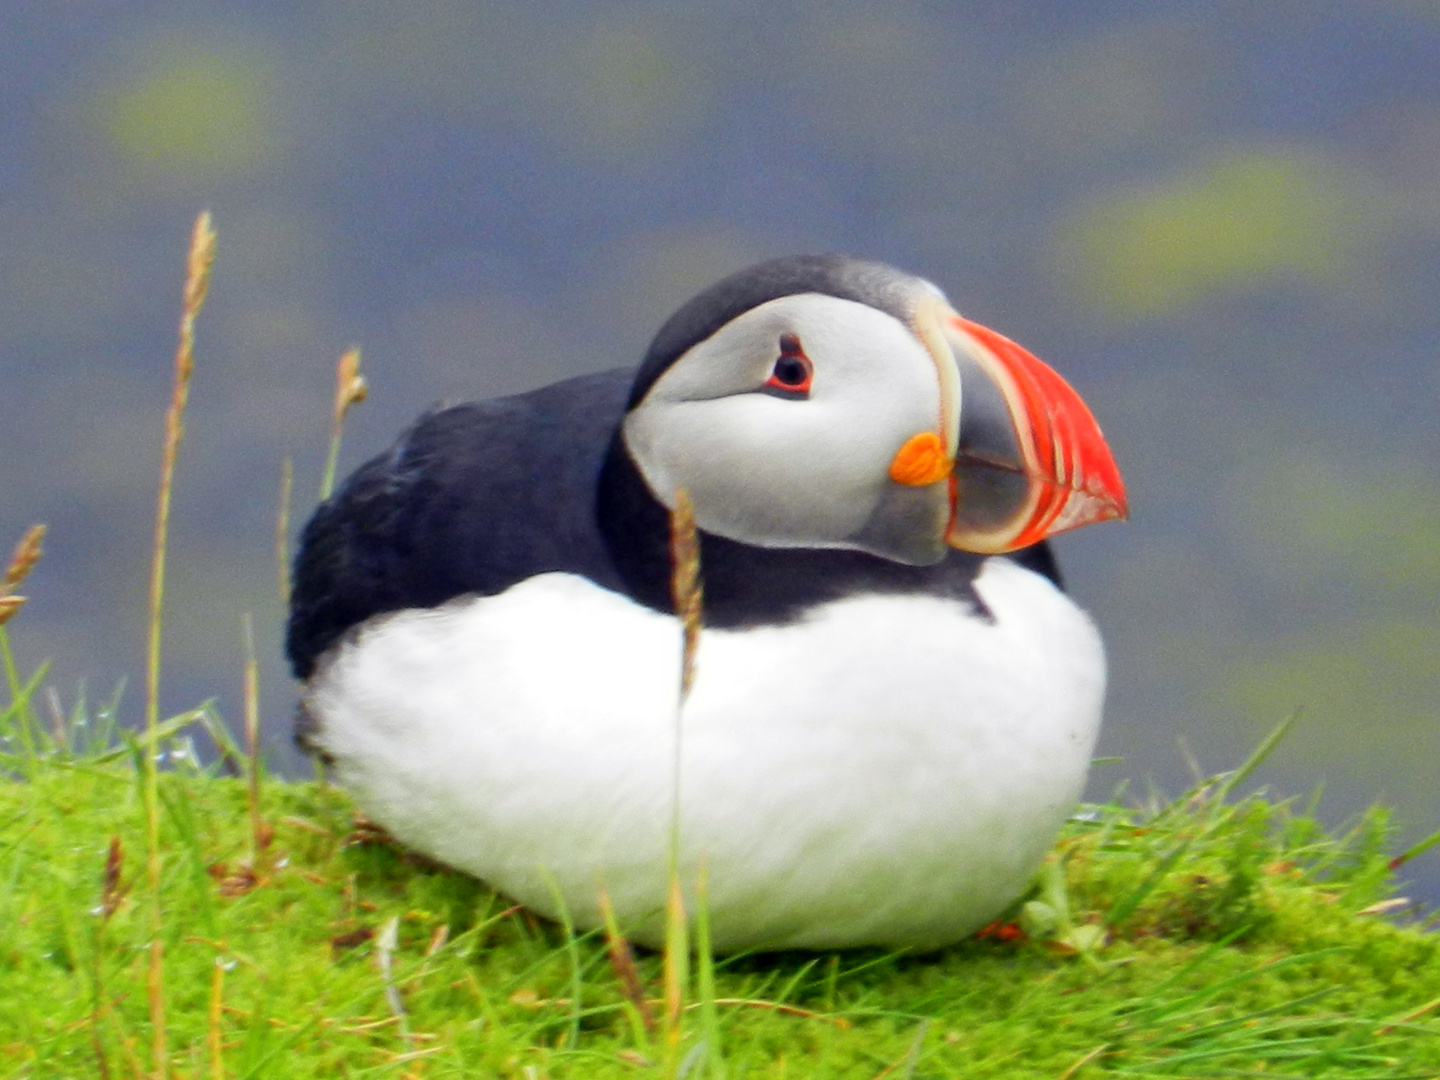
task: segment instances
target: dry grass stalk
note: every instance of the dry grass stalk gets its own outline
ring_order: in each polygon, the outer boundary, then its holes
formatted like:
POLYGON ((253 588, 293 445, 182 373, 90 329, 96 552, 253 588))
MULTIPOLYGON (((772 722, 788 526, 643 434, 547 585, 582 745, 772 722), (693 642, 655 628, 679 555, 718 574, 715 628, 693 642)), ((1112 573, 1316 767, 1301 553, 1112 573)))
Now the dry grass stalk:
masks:
POLYGON ((646 1036, 653 1039, 655 1032, 655 1021, 630 944, 620 931, 611 900, 602 884, 598 893, 598 902, 606 934, 607 950, 612 967, 623 995, 634 1009, 641 1022, 646 1036))
POLYGON ((333 419, 336 426, 340 425, 351 407, 364 401, 368 394, 368 386, 364 378, 359 373, 361 351, 358 346, 353 346, 342 355, 337 364, 337 386, 333 409, 333 419))
POLYGON ((681 789, 683 709, 692 687, 702 623, 703 597, 700 569, 700 543, 692 502, 685 488, 675 492, 675 505, 670 515, 670 539, 672 604, 683 631, 679 697, 676 709, 672 767, 672 789, 669 858, 669 886, 666 909, 663 965, 664 971, 665 1029, 666 1045, 672 1074, 678 1069, 686 991, 689 979, 689 932, 680 879, 681 825, 681 789))
POLYGON ((840 1030, 848 1030, 853 1026, 848 1019, 789 1004, 762 999, 740 998, 717 998, 711 1003, 716 1006, 740 1007, 773 1012, 826 1023, 840 1030))
POLYGON ((103 873, 101 902, 98 913, 103 923, 107 923, 118 909, 128 891, 128 887, 123 882, 123 867, 124 855, 121 840, 118 835, 113 835, 109 844, 103 873))
POLYGON ((9 621, 26 602, 26 597, 13 595, 15 589, 22 584, 43 554, 42 542, 47 528, 43 525, 37 524, 30 527, 16 546, 0 587, 0 627, 9 621))
POLYGON ((343 354, 337 364, 336 372, 337 380, 332 412, 332 431, 325 469, 322 479, 320 497, 322 501, 329 498, 334 488, 344 421, 350 409, 368 397, 368 386, 363 376, 359 374, 361 351, 358 347, 352 347, 343 354))
POLYGON ((120 836, 112 835, 108 848, 102 876, 101 902, 93 913, 99 917, 96 932, 93 979, 95 1000, 90 1019, 90 1036, 99 1074, 103 1080, 108 1080, 111 1074, 99 1028, 101 1018, 109 1012, 109 999, 104 987, 103 969, 105 930, 110 920, 119 908, 129 887, 123 883, 124 854, 120 836))
POLYGON ((0 597, 0 627, 8 622, 26 603, 28 598, 21 596, 0 597))
POLYGON ((47 528, 42 524, 35 524, 28 529, 15 548, 0 589, 0 593, 8 595, 24 581, 43 554, 42 542, 47 528))
POLYGON ((152 1027, 152 1058, 156 1080, 165 1080, 169 1073, 163 977, 163 913, 161 905, 161 862, 159 841, 158 774, 155 756, 159 709, 160 654, 167 544, 176 459, 183 434, 183 421, 194 365, 194 326, 208 292, 217 239, 208 210, 197 216, 191 237, 183 295, 171 401, 167 413, 153 545, 147 660, 146 725, 152 741, 144 755, 144 798, 147 835, 147 877, 152 899, 152 935, 147 983, 147 995, 152 1027))
POLYGON ((696 658, 702 623, 703 589, 700 574, 700 545, 692 502, 684 488, 676 490, 676 504, 671 513, 672 600, 676 615, 682 622, 684 636, 683 641, 681 679, 681 705, 686 700, 693 684, 696 658))
POLYGON ((282 603, 288 602, 291 591, 288 540, 293 484, 293 464, 291 458, 287 457, 282 461, 280 492, 276 523, 276 543, 277 577, 279 596, 282 603))

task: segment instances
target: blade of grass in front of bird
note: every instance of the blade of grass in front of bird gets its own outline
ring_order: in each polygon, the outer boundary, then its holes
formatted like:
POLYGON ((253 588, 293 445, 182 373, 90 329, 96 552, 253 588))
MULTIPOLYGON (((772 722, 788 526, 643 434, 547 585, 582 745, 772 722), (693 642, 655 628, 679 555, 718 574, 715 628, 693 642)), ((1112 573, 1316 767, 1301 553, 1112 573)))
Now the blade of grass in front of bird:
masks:
POLYGON ((675 507, 671 514, 672 601, 677 618, 681 621, 683 631, 680 700, 681 709, 692 688, 702 622, 703 596, 698 529, 691 500, 685 489, 679 488, 675 495, 675 507))
POLYGON ((671 812, 664 939, 664 1000, 665 1038, 668 1072, 674 1078, 681 1069, 680 1048, 683 1036, 683 1020, 689 977, 689 931, 680 877, 681 851, 681 787, 684 707, 692 688, 702 621, 703 595, 700 574, 699 536, 689 493, 678 488, 670 518, 671 585, 674 611, 682 626, 681 666, 673 738, 671 812))
POLYGON ((696 890, 695 941, 696 989, 700 1014, 702 1038, 705 1046, 705 1058, 710 1076, 724 1080, 726 1073, 720 1040, 714 961, 709 914, 708 893, 708 866, 703 860, 698 871, 696 890))
POLYGON ((583 968, 579 954, 575 926, 567 903, 556 879, 548 867, 540 867, 541 872, 547 884, 564 936, 564 949, 570 971, 570 1022, 562 1046, 567 1049, 573 1049, 578 1045, 583 1001, 583 968))
POLYGON ((673 1077, 678 1073, 680 1062, 679 1052, 683 1037, 683 1020, 689 975, 689 948, 688 923, 678 870, 670 872, 666 908, 663 964, 664 978, 664 1030, 668 1073, 673 1077))
POLYGON ((251 870, 257 875, 261 873, 263 860, 270 843, 272 831, 261 816, 261 767, 259 741, 259 701, 258 662, 255 649, 252 619, 247 611, 243 617, 243 634, 245 653, 243 688, 243 702, 245 725, 247 792, 247 807, 251 830, 251 847, 250 862, 251 870))
POLYGON ((602 918, 611 965, 627 1005, 626 1013, 631 1025, 637 1048, 646 1050, 655 1034, 655 1023, 632 949, 621 931, 607 890, 601 884, 598 888, 598 905, 602 918))

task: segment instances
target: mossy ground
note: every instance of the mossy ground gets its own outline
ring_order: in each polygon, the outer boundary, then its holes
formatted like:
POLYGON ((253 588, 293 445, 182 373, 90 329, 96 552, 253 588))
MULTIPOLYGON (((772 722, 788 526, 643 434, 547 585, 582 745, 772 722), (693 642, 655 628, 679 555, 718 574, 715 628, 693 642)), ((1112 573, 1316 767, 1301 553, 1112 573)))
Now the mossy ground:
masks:
MULTIPOLYGON (((1329 835, 1296 809, 1257 796, 1234 800, 1220 781, 1154 811, 1093 806, 1071 823, 1018 920, 1027 933, 990 935, 929 956, 780 954, 719 961, 713 995, 694 992, 678 1052, 647 1035, 598 936, 575 936, 511 906, 474 880, 410 858, 383 838, 356 832, 354 812, 344 793, 318 783, 263 782, 260 812, 273 837, 248 873, 253 837, 243 782, 180 766, 161 776, 166 1017, 175 1077, 626 1077, 677 1074, 741 1077, 1086 1077, 1091 1075, 1393 1077, 1440 1075, 1440 943, 1434 936, 1365 912, 1391 891, 1384 815, 1372 813, 1343 838, 1329 835)), ((144 883, 144 814, 133 755, 78 755, 55 748, 17 753, 0 788, 0 1075, 33 1077, 150 1076, 146 970, 151 921, 144 883), (114 837, 121 862, 104 881, 114 837)), ((642 953, 638 966, 650 994, 660 996, 661 958, 642 953)))

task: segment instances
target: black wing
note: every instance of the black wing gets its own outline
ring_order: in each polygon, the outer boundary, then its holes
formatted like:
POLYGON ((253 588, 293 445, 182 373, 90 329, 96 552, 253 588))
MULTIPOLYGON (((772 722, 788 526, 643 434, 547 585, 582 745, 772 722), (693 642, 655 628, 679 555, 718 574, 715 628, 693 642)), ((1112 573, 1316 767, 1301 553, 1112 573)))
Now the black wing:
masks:
POLYGON ((318 509, 305 528, 295 566, 286 648, 295 676, 308 679, 320 657, 350 628, 385 611, 436 606, 463 594, 493 595, 535 574, 558 570, 576 572, 607 585, 616 577, 595 522, 596 481, 622 414, 634 372, 621 370, 576 378, 518 396, 439 409, 420 418, 389 450, 364 464, 318 509))

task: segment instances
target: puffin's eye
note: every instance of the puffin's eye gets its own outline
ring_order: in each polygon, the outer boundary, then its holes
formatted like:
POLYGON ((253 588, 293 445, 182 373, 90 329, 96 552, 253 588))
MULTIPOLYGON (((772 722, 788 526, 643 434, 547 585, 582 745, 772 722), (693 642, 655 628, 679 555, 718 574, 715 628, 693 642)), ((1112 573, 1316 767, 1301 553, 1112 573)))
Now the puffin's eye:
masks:
POLYGON ((804 353, 798 338, 794 335, 784 334, 779 339, 779 355, 774 364, 770 375, 762 389, 774 395, 789 398, 805 398, 809 396, 813 375, 813 364, 804 353))

